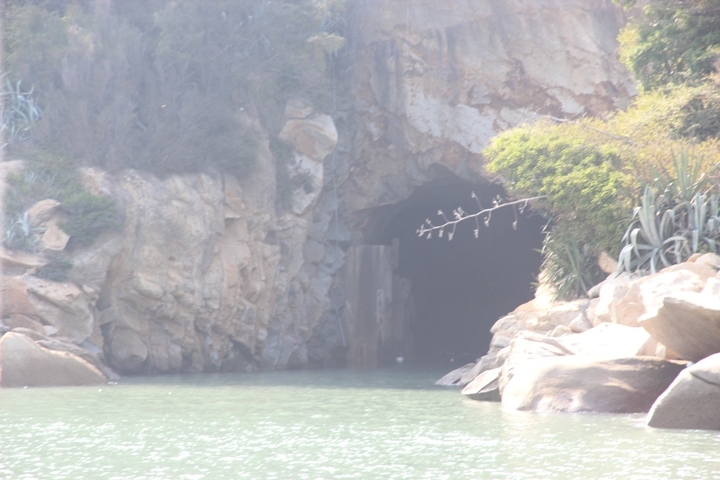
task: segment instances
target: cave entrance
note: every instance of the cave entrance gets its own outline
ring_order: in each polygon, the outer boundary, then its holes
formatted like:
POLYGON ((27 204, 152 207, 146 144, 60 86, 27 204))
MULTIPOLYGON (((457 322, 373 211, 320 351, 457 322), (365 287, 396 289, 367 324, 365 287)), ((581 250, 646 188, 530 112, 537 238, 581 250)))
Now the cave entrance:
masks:
POLYGON ((540 249, 546 220, 528 209, 522 213, 509 207, 494 211, 487 227, 480 221, 477 238, 475 234, 476 224, 472 219, 458 224, 453 239, 448 242, 446 230, 442 238, 419 238, 416 232, 427 217, 439 225, 438 209, 451 219, 453 210, 459 207, 470 214, 479 210, 472 196, 474 191, 484 207, 490 206, 498 195, 505 199, 504 187, 489 182, 478 184, 453 178, 435 181, 418 188, 406 200, 396 204, 377 207, 368 212, 364 233, 365 245, 354 247, 349 258, 351 315, 349 365, 372 366, 391 363, 400 355, 411 365, 452 367, 473 361, 487 351, 491 339, 490 328, 497 319, 533 298, 533 285, 541 265, 540 249))

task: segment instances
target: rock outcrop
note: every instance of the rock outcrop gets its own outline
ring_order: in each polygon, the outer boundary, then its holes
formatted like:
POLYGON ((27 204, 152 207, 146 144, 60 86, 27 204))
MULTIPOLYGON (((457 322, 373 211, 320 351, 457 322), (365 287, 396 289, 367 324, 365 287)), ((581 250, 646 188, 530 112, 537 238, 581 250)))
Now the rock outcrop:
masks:
POLYGON ((515 374, 502 391, 502 403, 504 408, 518 410, 575 412, 628 413, 644 413, 649 411, 654 402, 673 381, 684 367, 684 363, 649 357, 635 357, 606 360, 600 360, 584 356, 563 356, 558 357, 535 359, 516 368, 515 374))
POLYGON ((92 365, 73 354, 66 352, 51 351, 38 345, 32 340, 26 336, 18 333, 10 332, 0 337, 0 387, 72 386, 95 385, 107 383, 106 377, 92 365))
POLYGON ((720 256, 714 254, 694 255, 689 261, 647 276, 614 274, 590 292, 594 299, 563 303, 546 302, 539 297, 497 321, 491 330, 494 334, 489 352, 478 364, 465 366, 462 379, 469 382, 462 392, 471 399, 494 400, 499 392, 504 408, 541 411, 638 413, 650 410, 647 424, 654 427, 720 429, 715 415, 720 379, 720 305, 717 298, 720 293, 720 256), (684 370, 686 362, 673 359, 699 362, 684 370))
POLYGON ((680 373, 671 385, 654 404, 648 415, 647 422, 649 426, 661 428, 705 429, 720 430, 720 417, 718 413, 720 409, 720 354, 715 354, 689 367, 680 373))
MULTIPOLYGON (((508 127, 546 115, 562 117, 603 113, 627 105, 634 92, 633 81, 616 57, 616 36, 623 22, 621 10, 607 0, 560 0, 553 2, 492 0, 445 2, 430 0, 404 2, 369 0, 353 4, 353 76, 339 80, 336 109, 320 112, 302 98, 289 101, 280 137, 290 146, 289 158, 277 158, 262 137, 255 171, 244 180, 214 172, 157 177, 134 169, 110 174, 88 168, 83 179, 92 192, 113 196, 126 216, 123 231, 106 233, 91 246, 70 248, 60 226, 61 207, 49 199, 33 209, 33 222, 43 233, 39 243, 41 252, 64 255, 72 264, 65 281, 53 282, 32 276, 47 263, 47 258, 0 253, 0 261, 5 268, 3 317, 12 328, 27 328, 92 351, 121 373, 138 374, 176 372, 272 369, 341 363, 350 342, 344 323, 347 309, 342 270, 349 245, 363 241, 363 225, 371 209, 407 200, 415 188, 443 176, 475 181, 484 179, 480 152, 489 138, 508 127)), ((539 330, 558 336, 589 330, 595 323, 591 303, 564 307, 541 319, 511 319, 496 333, 492 350, 475 372, 502 367, 515 332, 534 320, 539 330)), ((20 164, 6 162, 0 172, 19 170, 20 164)), ((264 130, 247 112, 245 120, 264 130)))
POLYGON ((692 361, 698 361, 720 351, 720 298, 714 295, 682 291, 663 297, 661 306, 639 317, 639 324, 649 332, 655 338, 677 353, 680 357, 692 361))
POLYGON ((31 275, 7 276, 0 279, 0 291, 2 295, 2 304, 0 308, 3 317, 25 318, 36 321, 45 326, 54 327, 52 332, 69 339, 74 343, 79 344, 89 339, 93 334, 93 329, 98 327, 94 325, 94 317, 91 309, 95 299, 75 284, 54 282, 41 279, 31 275))
POLYGON ((471 180, 482 177, 482 162, 479 155, 489 139, 507 128, 548 115, 562 117, 600 113, 627 106, 635 90, 633 79, 617 59, 617 35, 622 24, 622 11, 606 0, 563 0, 555 2, 528 2, 520 0, 490 0, 447 2, 424 0, 409 2, 371 0, 362 3, 358 17, 357 84, 354 89, 359 122, 353 152, 354 172, 349 178, 348 205, 355 211, 403 200, 418 186, 439 175, 453 174, 471 180))
POLYGON ((462 389, 461 394, 466 396, 474 400, 483 401, 500 401, 501 397, 500 395, 499 380, 502 368, 494 368, 496 369, 486 370, 477 376, 462 389))

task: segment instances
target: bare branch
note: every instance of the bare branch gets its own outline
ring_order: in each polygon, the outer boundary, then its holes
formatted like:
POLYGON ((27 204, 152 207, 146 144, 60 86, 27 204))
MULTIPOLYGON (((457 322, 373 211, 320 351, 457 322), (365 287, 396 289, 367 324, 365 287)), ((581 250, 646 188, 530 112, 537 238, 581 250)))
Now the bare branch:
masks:
POLYGON ((433 232, 437 232, 439 238, 444 238, 446 229, 448 230, 447 239, 452 240, 455 234, 456 228, 459 223, 469 219, 474 219, 476 224, 474 231, 475 238, 479 238, 480 224, 480 216, 486 228, 488 226, 493 212, 502 208, 512 206, 515 216, 513 224, 513 229, 517 229, 518 219, 518 209, 522 214, 529 202, 547 198, 545 195, 522 199, 510 202, 503 203, 500 195, 494 198, 492 207, 483 209, 478 197, 473 191, 471 197, 475 199, 478 205, 479 211, 472 214, 467 214, 460 206, 453 211, 453 220, 449 220, 442 210, 438 210, 437 214, 441 217, 444 223, 435 226, 429 218, 417 229, 416 233, 420 237, 432 238, 433 232))

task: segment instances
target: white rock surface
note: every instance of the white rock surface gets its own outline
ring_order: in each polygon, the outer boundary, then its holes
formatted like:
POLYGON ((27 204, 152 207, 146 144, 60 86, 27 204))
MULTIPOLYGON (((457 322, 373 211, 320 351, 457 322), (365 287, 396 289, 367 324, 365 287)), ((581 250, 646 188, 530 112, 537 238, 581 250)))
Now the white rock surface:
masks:
POLYGON ((720 430, 720 417, 717 413, 720 409, 720 354, 715 354, 683 370, 668 388, 657 400, 648 414, 647 421, 649 426, 659 428, 706 429, 715 430, 720 430))
POLYGON ((95 385, 107 383, 106 377, 93 366, 75 355, 65 352, 52 351, 39 346, 28 337, 18 333, 10 332, 0 337, 0 387, 25 387, 68 386, 95 385))

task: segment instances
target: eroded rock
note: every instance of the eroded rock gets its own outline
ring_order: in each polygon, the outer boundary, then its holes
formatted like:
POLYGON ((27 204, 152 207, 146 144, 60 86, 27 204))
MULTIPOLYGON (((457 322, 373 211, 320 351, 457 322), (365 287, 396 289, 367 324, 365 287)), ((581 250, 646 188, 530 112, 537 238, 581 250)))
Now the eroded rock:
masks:
POLYGON ((95 367, 73 354, 66 352, 51 351, 38 345, 28 337, 18 333, 10 332, 0 337, 0 387, 10 387, 69 386, 95 385, 107 383, 105 376, 95 367))
POLYGON ((649 311, 639 319, 639 324, 650 333, 653 337, 686 360, 697 361, 714 354, 720 352, 720 298, 705 294, 694 292, 681 292, 665 296, 661 299, 662 303, 653 310, 649 311))
POLYGON ((129 329, 118 329, 113 334, 110 346, 110 362, 114 366, 121 372, 126 373, 136 373, 140 371, 148 356, 148 349, 142 338, 135 332, 129 329))
POLYGON ((80 288, 72 283, 63 283, 47 281, 33 276, 26 275, 17 277, 3 277, 1 282, 2 296, 2 315, 6 317, 16 314, 24 315, 45 325, 50 325, 56 328, 59 335, 63 336, 78 344, 89 338, 92 334, 94 317, 91 308, 92 299, 80 288))
POLYGON ((471 399, 481 401, 500 401, 499 380, 502 368, 494 368, 496 369, 487 370, 479 374, 469 383, 464 387, 461 393, 471 399))
POLYGON ((706 429, 720 430, 720 382, 720 354, 715 354, 683 370, 668 388, 657 400, 652 407, 647 418, 648 426, 660 428, 706 429))
POLYGON ((520 365, 502 393, 502 406, 508 409, 538 411, 624 413, 643 413, 648 411, 656 400, 684 368, 684 363, 649 357, 637 357, 603 360, 582 356, 562 356, 564 357, 541 358, 520 365))
POLYGON ((444 386, 452 386, 461 387, 466 384, 461 382, 463 376, 474 369, 476 365, 475 363, 469 363, 465 365, 448 373, 441 378, 435 382, 435 385, 444 386))
MULTIPOLYGON (((689 292, 700 292, 709 278, 716 274, 711 267, 694 263, 685 263, 668 268, 656 274, 641 278, 621 287, 625 293, 619 297, 616 290, 610 304, 611 317, 609 321, 633 327, 640 326, 638 319, 647 312, 656 310, 665 297, 680 291, 689 292)), ((601 301, 603 299, 601 290, 601 301)))

